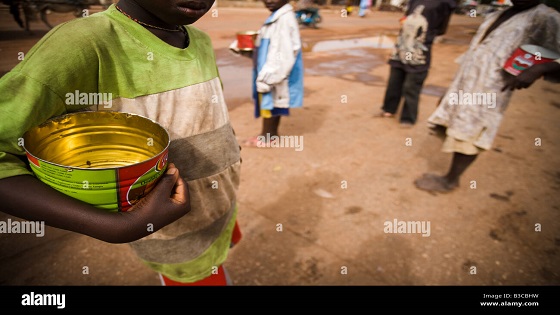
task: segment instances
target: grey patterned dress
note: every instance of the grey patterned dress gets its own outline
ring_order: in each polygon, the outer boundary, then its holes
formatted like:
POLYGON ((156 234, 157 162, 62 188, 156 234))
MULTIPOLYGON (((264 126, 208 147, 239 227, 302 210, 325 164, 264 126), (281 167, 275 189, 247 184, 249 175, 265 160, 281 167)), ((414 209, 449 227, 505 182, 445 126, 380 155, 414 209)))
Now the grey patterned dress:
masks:
MULTIPOLYGON (((447 136, 474 144, 478 148, 489 150, 496 135, 511 96, 511 91, 501 91, 505 83, 501 68, 513 52, 522 45, 528 44, 537 45, 556 52, 560 52, 560 13, 542 4, 516 15, 505 22, 492 32, 481 42, 486 31, 498 17, 501 12, 489 14, 479 28, 472 41, 468 50, 462 57, 460 68, 438 107, 428 120, 430 124, 441 125, 447 127, 447 136), (465 93, 494 93, 495 101, 494 107, 487 104, 459 105, 451 101, 452 96, 465 93)), ((560 81, 558 77, 544 77, 551 81, 560 81)))

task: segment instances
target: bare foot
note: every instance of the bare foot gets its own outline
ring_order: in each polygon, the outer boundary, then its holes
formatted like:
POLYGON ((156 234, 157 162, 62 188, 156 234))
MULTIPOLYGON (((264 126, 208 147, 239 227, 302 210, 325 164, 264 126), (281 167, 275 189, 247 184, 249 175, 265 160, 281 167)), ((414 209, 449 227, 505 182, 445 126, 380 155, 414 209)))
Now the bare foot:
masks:
POLYGON ((415 180, 415 184, 417 188, 431 192, 437 192, 446 193, 451 191, 458 187, 458 182, 449 182, 445 176, 440 176, 433 174, 424 174, 423 176, 415 180))
POLYGON ((379 111, 381 112, 374 114, 374 117, 379 118, 393 118, 394 116, 394 114, 387 112, 383 111, 379 111))
POLYGON ((410 122, 406 122, 406 121, 404 122, 400 122, 400 127, 406 129, 408 129, 414 127, 414 124, 410 122))

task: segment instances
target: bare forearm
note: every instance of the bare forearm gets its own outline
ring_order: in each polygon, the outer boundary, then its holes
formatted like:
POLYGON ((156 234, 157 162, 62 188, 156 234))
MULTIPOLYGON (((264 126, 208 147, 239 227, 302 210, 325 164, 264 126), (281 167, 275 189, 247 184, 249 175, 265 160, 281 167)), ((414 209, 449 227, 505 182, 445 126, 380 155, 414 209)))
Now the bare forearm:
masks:
POLYGON ((560 63, 556 62, 548 62, 534 65, 525 70, 521 72, 518 76, 506 75, 504 88, 503 86, 502 91, 520 89, 527 88, 531 86, 535 81, 544 76, 551 75, 557 76, 560 75, 560 63))
POLYGON ((0 179, 0 211, 23 219, 44 221, 47 225, 87 235, 107 242, 116 243, 129 242, 149 234, 146 228, 135 228, 133 224, 124 221, 123 213, 110 213, 99 209, 63 194, 51 188, 32 176, 24 175, 0 179))

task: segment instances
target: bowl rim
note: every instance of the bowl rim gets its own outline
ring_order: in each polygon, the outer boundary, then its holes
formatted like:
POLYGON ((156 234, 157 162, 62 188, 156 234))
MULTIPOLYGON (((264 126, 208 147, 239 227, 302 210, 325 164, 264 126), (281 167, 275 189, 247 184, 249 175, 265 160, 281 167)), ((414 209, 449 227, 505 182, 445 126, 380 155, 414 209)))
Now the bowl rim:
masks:
POLYGON ((115 170, 132 167, 140 164, 149 162, 157 158, 159 159, 162 154, 168 151, 171 141, 169 131, 156 121, 145 116, 133 113, 114 111, 95 111, 88 110, 84 111, 79 111, 55 116, 36 126, 30 128, 21 136, 24 140, 22 146, 25 151, 25 153, 31 156, 35 159, 48 164, 66 169, 68 171, 76 170, 97 171, 115 170), (38 157, 31 153, 26 146, 26 140, 25 142, 26 135, 34 129, 41 127, 54 122, 55 120, 59 120, 70 116, 87 114, 88 113, 104 113, 101 115, 108 114, 120 114, 128 116, 126 117, 135 116, 144 119, 160 127, 165 133, 168 139, 167 143, 163 149, 152 157, 148 159, 132 164, 123 166, 100 168, 91 168, 77 167, 59 164, 38 157))

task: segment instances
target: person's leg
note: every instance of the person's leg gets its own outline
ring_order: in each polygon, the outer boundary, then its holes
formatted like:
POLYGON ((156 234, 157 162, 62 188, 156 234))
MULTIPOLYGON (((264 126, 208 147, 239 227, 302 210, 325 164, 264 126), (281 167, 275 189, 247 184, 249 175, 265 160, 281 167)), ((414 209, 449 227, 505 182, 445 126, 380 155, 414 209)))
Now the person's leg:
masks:
POLYGON ((405 100, 401 115, 400 122, 403 123, 415 124, 417 119, 418 110, 418 106, 421 90, 428 73, 428 71, 417 73, 407 73, 404 82, 404 90, 403 95, 405 100))
POLYGON ((267 142, 262 138, 269 139, 274 136, 278 136, 280 132, 278 132, 281 116, 289 116, 289 108, 275 108, 271 110, 260 110, 259 113, 260 113, 259 117, 262 117, 262 128, 260 134, 256 136, 251 137, 243 141, 242 144, 247 147, 270 147, 267 142))
POLYGON ((420 178, 415 181, 415 185, 420 189, 429 191, 440 192, 449 192, 459 186, 459 181, 460 177, 465 171, 474 161, 479 154, 469 155, 456 152, 455 151, 449 171, 445 176, 440 176, 433 174, 425 174, 420 178))
POLYGON ((15 3, 11 2, 9 6, 9 12, 13 15, 14 19, 18 25, 22 28, 24 28, 24 24, 21 18, 19 8, 19 3, 15 3))
POLYGON ((401 99, 403 86, 405 78, 405 73, 401 68, 391 67, 389 80, 387 86, 382 109, 384 113, 388 113, 394 115, 398 108, 401 99))
POLYGON ((263 118, 263 121, 261 135, 263 136, 267 136, 265 135, 270 134, 271 138, 273 136, 278 136, 278 130, 281 116, 273 116, 269 118, 263 118))
POLYGON ((478 154, 472 155, 468 155, 456 152, 455 152, 453 156, 452 163, 450 168, 448 172, 445 176, 447 183, 451 185, 458 186, 460 177, 464 172, 474 161, 477 158, 478 154))

